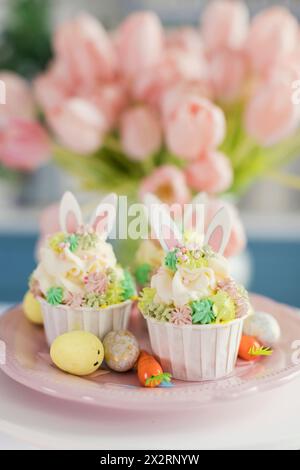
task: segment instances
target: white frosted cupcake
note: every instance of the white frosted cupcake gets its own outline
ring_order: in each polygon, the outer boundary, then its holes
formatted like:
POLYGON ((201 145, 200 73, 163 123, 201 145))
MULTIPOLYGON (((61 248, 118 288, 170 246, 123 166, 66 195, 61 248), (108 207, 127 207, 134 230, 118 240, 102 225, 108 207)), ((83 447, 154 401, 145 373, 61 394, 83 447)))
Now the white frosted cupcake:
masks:
POLYGON ((165 251, 165 256, 161 266, 151 279, 151 287, 144 288, 139 298, 139 308, 146 320, 153 352, 158 358, 164 369, 169 371, 176 379, 195 381, 216 379, 229 375, 235 367, 242 332, 243 322, 251 311, 247 292, 230 277, 228 261, 219 253, 214 252, 208 244, 209 238, 219 226, 222 230, 222 238, 219 249, 224 251, 227 241, 227 235, 230 231, 228 216, 225 209, 218 213, 205 236, 195 232, 183 236, 165 211, 163 210, 159 223, 159 217, 152 214, 151 223, 165 251), (168 231, 170 238, 164 238, 168 231))
POLYGON ((40 251, 40 262, 36 269, 31 276, 30 285, 31 290, 41 303, 47 340, 50 345, 56 337, 66 332, 74 330, 86 330, 92 332, 101 339, 111 330, 127 329, 131 310, 132 300, 136 293, 134 283, 130 274, 119 266, 112 248, 106 239, 115 217, 116 196, 112 195, 105 199, 98 207, 89 226, 83 225, 81 211, 72 193, 66 193, 61 201, 60 216, 61 232, 54 234, 47 239, 40 251), (67 228, 72 221, 72 232, 67 228))

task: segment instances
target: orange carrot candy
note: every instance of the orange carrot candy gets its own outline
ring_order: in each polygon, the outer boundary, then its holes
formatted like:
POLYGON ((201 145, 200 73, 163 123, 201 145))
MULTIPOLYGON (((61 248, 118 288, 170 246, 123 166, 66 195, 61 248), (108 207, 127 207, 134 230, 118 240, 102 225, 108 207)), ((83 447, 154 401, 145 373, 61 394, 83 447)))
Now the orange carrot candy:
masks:
POLYGON ((246 361, 254 361, 258 360, 262 356, 269 356, 274 352, 270 348, 266 348, 259 343, 256 338, 251 336, 243 335, 241 341, 239 349, 238 356, 242 359, 246 361))
POLYGON ((161 366, 156 359, 145 351, 141 351, 137 364, 137 370, 138 378, 142 386, 147 387, 152 387, 150 388, 156 387, 163 382, 170 382, 171 378, 171 374, 167 373, 164 373, 161 366))

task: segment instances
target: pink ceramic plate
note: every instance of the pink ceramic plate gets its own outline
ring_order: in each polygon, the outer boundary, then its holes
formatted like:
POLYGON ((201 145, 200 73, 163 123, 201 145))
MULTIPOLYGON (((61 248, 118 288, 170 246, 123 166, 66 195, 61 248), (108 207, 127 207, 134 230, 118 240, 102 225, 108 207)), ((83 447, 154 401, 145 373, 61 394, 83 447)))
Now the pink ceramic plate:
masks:
MULTIPOLYGON (((105 407, 129 409, 150 409, 157 411, 169 409, 184 410, 209 403, 213 404, 219 401, 230 400, 256 392, 274 388, 282 384, 300 374, 300 364, 295 364, 292 359, 293 355, 292 343, 296 340, 300 340, 300 317, 296 310, 259 296, 253 295, 252 300, 255 309, 270 312, 279 320, 282 330, 282 338, 271 357, 267 357, 255 363, 239 362, 233 374, 229 377, 218 381, 198 383, 175 381, 173 387, 167 388, 146 389, 139 386, 135 373, 131 372, 123 374, 113 373, 102 375, 98 373, 86 378, 80 378, 63 373, 54 367, 51 363, 43 329, 32 325, 25 319, 20 307, 12 309, 0 319, 0 338, 6 343, 7 353, 6 364, 1 366, 4 372, 13 379, 28 387, 52 396, 78 402, 91 404, 105 407)), ((142 347, 148 347, 145 324, 141 317, 135 313, 130 328, 139 338, 142 347)))

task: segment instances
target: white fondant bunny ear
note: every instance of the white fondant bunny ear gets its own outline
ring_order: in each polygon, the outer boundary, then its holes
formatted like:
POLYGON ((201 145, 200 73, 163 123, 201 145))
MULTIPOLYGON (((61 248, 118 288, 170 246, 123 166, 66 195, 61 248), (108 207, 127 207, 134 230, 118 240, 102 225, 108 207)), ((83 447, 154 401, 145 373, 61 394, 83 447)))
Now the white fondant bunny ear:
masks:
POLYGON ((150 193, 145 195, 143 200, 148 210, 148 214, 150 223, 156 237, 165 251, 168 251, 175 247, 180 245, 182 240, 182 235, 179 229, 176 224, 172 219, 169 212, 163 203, 157 197, 150 193))
POLYGON ((223 255, 224 252, 229 240, 232 226, 230 213, 226 207, 224 206, 216 213, 209 225, 206 232, 205 237, 205 244, 211 245, 215 251, 223 255), (218 239, 219 247, 215 247, 215 242, 212 242, 213 238, 217 233, 218 239), (222 233, 218 234, 219 230, 222 233))
POLYGON ((206 193, 200 193, 194 197, 190 204, 187 205, 187 209, 184 212, 184 230, 192 230, 198 233, 199 235, 204 234, 205 220, 205 206, 207 199, 206 193))
POLYGON ((61 200, 59 214, 59 218, 61 229, 64 232, 70 233, 74 233, 83 222, 81 210, 79 205, 74 195, 70 192, 66 192, 63 196, 61 200))
POLYGON ((113 227, 116 218, 117 202, 117 196, 115 193, 111 193, 102 199, 101 203, 97 207, 92 216, 90 224, 94 229, 96 231, 102 236, 104 240, 107 238, 113 227))

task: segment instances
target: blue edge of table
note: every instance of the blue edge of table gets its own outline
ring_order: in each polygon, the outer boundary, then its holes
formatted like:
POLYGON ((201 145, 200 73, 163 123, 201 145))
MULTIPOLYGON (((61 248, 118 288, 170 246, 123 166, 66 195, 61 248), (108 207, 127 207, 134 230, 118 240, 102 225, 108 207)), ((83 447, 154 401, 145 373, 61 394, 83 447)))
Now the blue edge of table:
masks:
MULTIPOLYGON (((300 305, 300 288, 299 284, 300 278, 300 241, 250 240, 248 246, 249 251, 252 258, 254 268, 250 290, 274 298, 275 300, 299 307, 300 305)), ((34 256, 34 249, 37 238, 33 235, 24 235, 6 234, 0 236, 0 262, 1 266, 0 277, 0 302, 16 302, 21 300, 27 288, 27 280, 35 265, 34 256)))

